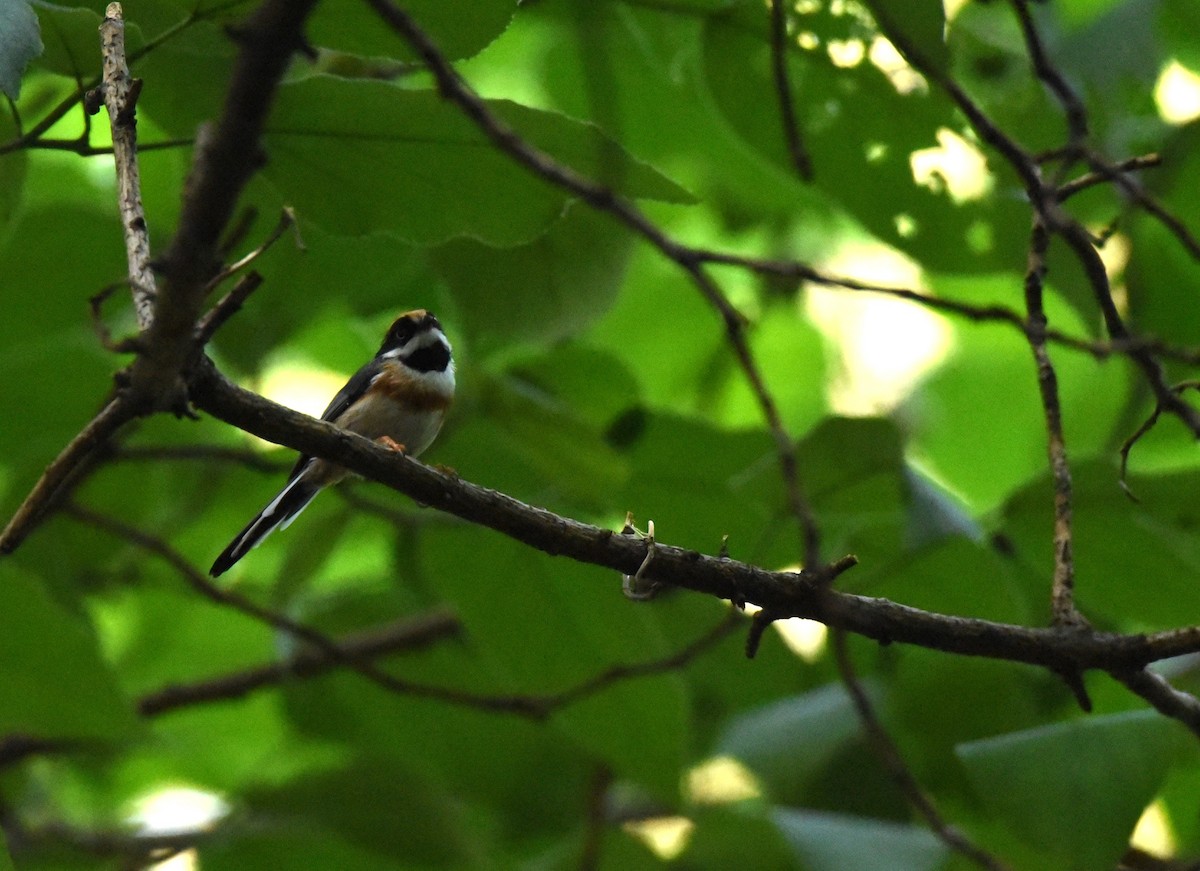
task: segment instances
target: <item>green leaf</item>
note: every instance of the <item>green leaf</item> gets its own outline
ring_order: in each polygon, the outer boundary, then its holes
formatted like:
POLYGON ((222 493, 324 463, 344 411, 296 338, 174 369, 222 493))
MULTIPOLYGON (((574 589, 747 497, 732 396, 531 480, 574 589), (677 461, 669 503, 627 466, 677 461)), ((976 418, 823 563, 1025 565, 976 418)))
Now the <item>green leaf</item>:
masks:
MULTIPOLYGON (((953 354, 926 380, 905 408, 915 456, 977 512, 994 508, 1017 487, 1046 468, 1045 419, 1036 388, 1036 372, 1026 339, 1006 324, 959 325, 953 354), (970 422, 970 438, 963 438, 950 422, 970 422)), ((1123 360, 1100 365, 1090 358, 1052 346, 1049 353, 1055 365, 1067 443, 1073 462, 1095 455, 1112 456, 1110 437, 1130 389, 1129 372, 1123 360)), ((1020 275, 938 277, 933 281, 939 295, 977 305, 999 305, 1010 307, 1021 291, 1020 275)), ((1071 335, 1086 335, 1085 321, 1056 293, 1047 294, 1046 307, 1051 325, 1071 335)))
POLYGON ((771 815, 798 858, 809 871, 873 871, 885 867, 892 871, 932 871, 941 867, 949 854, 949 848, 928 830, 892 822, 833 814, 778 808, 771 815))
POLYGON ((763 432, 726 432, 695 420, 648 413, 639 418, 637 429, 626 448, 630 470, 625 486, 610 498, 619 522, 624 510, 633 510, 639 528, 655 519, 659 540, 713 554, 718 549, 725 534, 733 554, 752 554, 762 565, 793 565, 799 553, 794 524, 777 522, 783 511, 772 440, 763 432))
MULTIPOLYGON (((438 0, 411 0, 402 7, 427 34, 446 58, 456 60, 475 54, 504 31, 517 8, 516 0, 457 0, 453 4, 438 0)), ((416 61, 418 57, 403 38, 397 34, 366 4, 320 4, 308 21, 308 36, 313 44, 364 56, 380 56, 416 61)))
MULTIPOLYGON (((814 187, 841 207, 876 238, 919 259, 926 268, 974 272, 1001 263, 1010 246, 1023 244, 1020 205, 1008 197, 982 197, 964 185, 957 200, 945 182, 916 183, 912 157, 920 152, 944 154, 947 134, 968 138, 948 101, 935 89, 900 89, 868 57, 875 30, 847 7, 827 5, 792 18, 792 30, 807 34, 816 45, 790 43, 788 71, 796 105, 797 124, 814 167, 814 187), (861 48, 856 60, 836 64, 829 52, 837 45, 861 48)), ((718 112, 749 147, 784 172, 795 175, 779 110, 764 101, 776 93, 767 11, 762 4, 743 4, 728 15, 706 18, 702 35, 703 77, 718 112)), ((913 16, 941 16, 941 6, 935 3, 908 4, 913 16)), ((955 138, 959 150, 970 154, 973 146, 955 138)), ((988 177, 983 186, 1010 182, 988 177)), ((810 232, 806 224, 799 229, 799 239, 810 232)), ((820 248, 802 257, 823 256, 820 248)))
POLYGON ((801 868, 790 845, 773 818, 773 814, 768 804, 755 802, 732 806, 700 807, 694 815, 695 829, 681 858, 681 867, 720 871, 736 867, 742 871, 778 871, 801 868), (752 851, 747 849, 746 844, 754 844, 752 851))
POLYGON ((1087 718, 984 739, 959 746, 956 750, 981 801, 1023 840, 1047 853, 1063 871, 1101 871, 1115 866, 1142 811, 1158 791, 1178 747, 1178 727, 1151 710, 1087 718))
POLYGON ((601 431, 576 417, 568 404, 542 393, 533 385, 511 378, 489 379, 481 385, 483 410, 512 454, 539 478, 583 503, 605 505, 609 494, 622 485, 628 474, 627 463, 605 440, 601 431))
POLYGON ((852 739, 858 735, 861 725, 851 699, 840 684, 832 684, 810 692, 766 704, 735 717, 725 729, 717 743, 715 753, 735 756, 749 767, 766 787, 773 800, 785 802, 801 800, 806 782, 852 739))
POLYGON ((1166 0, 1159 5, 1156 21, 1158 35, 1168 49, 1182 63, 1194 71, 1200 69, 1200 8, 1188 0, 1166 0))
MULTIPOLYGON (((422 572, 455 607, 475 651, 494 673, 494 689, 543 696, 568 690, 616 665, 652 660, 668 652, 652 615, 623 599, 620 574, 572 563, 554 563, 498 535, 480 539, 469 530, 432 531, 423 550, 422 572), (479 581, 485 578, 508 578, 509 587, 501 589, 479 581)), ((616 683, 556 713, 553 724, 590 754, 606 762, 618 776, 647 787, 663 799, 672 800, 677 792, 687 735, 686 698, 679 678, 669 675, 616 683)))
POLYGON ((462 316, 463 331, 474 351, 480 355, 525 341, 552 342, 578 334, 611 307, 624 278, 633 238, 612 219, 587 207, 575 205, 544 234, 528 244, 502 250, 471 239, 458 239, 430 251, 432 263, 451 289, 462 316))
MULTIPOLYGON (((22 201, 29 162, 26 150, 17 150, 5 155, 0 155, 0 226, 8 227, 22 201)), ((11 113, 0 113, 0 143, 9 142, 19 134, 11 113)))
POLYGON ((37 17, 27 0, 0 0, 0 91, 14 101, 18 98, 21 86, 21 78, 27 64, 44 50, 40 35, 37 17))
POLYGON ((81 6, 74 8, 46 3, 40 3, 35 6, 46 51, 38 58, 37 65, 63 76, 86 80, 101 73, 102 59, 98 29, 103 19, 94 9, 81 6))
MULTIPOLYGON (((798 446, 798 458, 801 477, 807 496, 822 520, 823 547, 827 556, 854 553, 859 556, 867 572, 890 563, 905 543, 908 522, 907 483, 899 432, 892 422, 879 419, 825 418, 798 446)), ((855 571, 845 579, 853 586, 865 580, 866 572, 855 571)))
POLYGON ((898 48, 905 43, 925 62, 940 70, 944 70, 949 59, 944 37, 945 17, 943 5, 936 3, 911 3, 906 0, 865 0, 866 5, 872 12, 880 28, 898 48))
MULTIPOLYGON (((0 319, 0 378, 9 407, 21 411, 10 413, 0 431, 0 446, 6 463, 12 463, 14 489, 28 491, 45 465, 97 411, 99 401, 109 386, 112 361, 100 348, 87 322, 87 298, 126 272, 118 220, 96 209, 61 203, 56 206, 25 210, 8 230, 0 247, 0 274, 6 275, 5 316, 0 319), (53 404, 46 401, 46 372, 62 374, 53 404)), ((30 177, 30 190, 40 185, 44 168, 30 177)))
MULTIPOLYGON (((395 871, 397 858, 366 849, 333 832, 309 825, 296 824, 271 831, 255 831, 236 837, 217 839, 199 849, 199 857, 206 871, 243 871, 254 868, 271 868, 277 871, 310 871, 314 868, 352 869, 356 871, 395 871)), ((341 796, 327 796, 327 800, 331 805, 340 800, 341 796)))
MULTIPOLYGON (((496 149, 462 111, 435 92, 406 90, 384 82, 315 76, 282 86, 265 138, 271 157, 266 172, 304 216, 331 231, 348 235, 387 231, 418 244, 435 244, 459 236, 472 236, 493 245, 508 246, 530 241, 559 219, 570 196, 532 174, 496 149)), ((530 142, 578 172, 612 186, 626 195, 684 202, 689 196, 668 179, 633 158, 596 128, 555 113, 533 110, 508 101, 487 101, 488 108, 530 142)))
POLYGON ((1121 4, 1122 0, 1063 0, 1055 5, 1055 9, 1067 25, 1073 28, 1085 27, 1121 4))
POLYGON ((7 665, 0 673, 0 734, 14 732, 48 738, 80 739, 89 738, 111 739, 127 735, 136 725, 132 707, 120 691, 113 673, 100 657, 92 630, 85 620, 51 599, 38 582, 7 560, 0 564, 0 657, 7 665))
POLYGON ((472 853, 480 833, 466 826, 462 807, 443 786, 415 772, 411 767, 390 757, 357 758, 330 770, 314 772, 280 786, 250 792, 246 799, 249 807, 292 828, 313 826, 329 831, 349 844, 390 857, 404 856, 408 862, 437 866, 459 861, 472 853), (395 802, 403 802, 403 814, 398 818, 395 802))
MULTIPOLYGON (((820 333, 793 305, 774 306, 748 329, 751 350, 788 432, 802 432, 813 426, 828 410, 824 385, 826 377, 826 349, 820 333)), ((751 390, 745 373, 731 355, 726 355, 712 367, 722 369, 711 402, 713 411, 722 425, 737 428, 760 426, 764 418, 760 402, 751 390)))

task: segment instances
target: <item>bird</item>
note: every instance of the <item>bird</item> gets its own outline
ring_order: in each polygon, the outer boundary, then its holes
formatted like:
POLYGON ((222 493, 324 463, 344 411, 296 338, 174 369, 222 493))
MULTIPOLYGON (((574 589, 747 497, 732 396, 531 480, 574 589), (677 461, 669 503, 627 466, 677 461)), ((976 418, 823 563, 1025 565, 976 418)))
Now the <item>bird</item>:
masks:
MULTIPOLYGON (((414 457, 428 448, 438 434, 455 395, 455 368, 451 346, 435 314, 418 308, 401 314, 390 326, 375 356, 355 373, 331 401, 320 418, 414 457)), ((323 488, 339 482, 351 472, 329 461, 303 454, 297 461, 282 489, 216 558, 208 574, 219 577, 276 529, 286 528, 323 488)))

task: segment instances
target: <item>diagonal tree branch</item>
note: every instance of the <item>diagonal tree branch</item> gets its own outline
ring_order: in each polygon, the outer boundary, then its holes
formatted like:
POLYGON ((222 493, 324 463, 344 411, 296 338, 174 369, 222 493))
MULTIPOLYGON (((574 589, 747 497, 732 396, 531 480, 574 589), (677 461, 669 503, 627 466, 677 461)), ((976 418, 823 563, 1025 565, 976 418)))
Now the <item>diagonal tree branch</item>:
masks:
MULTIPOLYGON (((1058 674, 1138 669, 1154 661, 1200 650, 1200 626, 1129 635, 1083 629, 1037 628, 934 613, 882 599, 829 590, 827 581, 856 563, 852 556, 821 567, 816 571, 773 572, 729 558, 709 556, 658 542, 648 574, 655 580, 732 601, 756 603, 776 617, 805 617, 886 643, 907 643, 947 652, 1001 659, 1046 667, 1058 674)), ((635 574, 646 559, 645 541, 566 518, 468 482, 321 421, 283 407, 232 384, 209 365, 201 368, 192 384, 197 407, 245 431, 304 453, 328 459, 358 474, 407 494, 417 502, 487 527, 548 554, 602 566, 622 574, 635 574)))
POLYGON ((188 707, 242 698, 256 691, 279 685, 291 680, 311 679, 344 667, 345 662, 369 661, 387 655, 421 649, 446 638, 456 637, 461 631, 461 624, 451 611, 440 609, 375 629, 356 633, 336 640, 340 655, 336 658, 314 648, 302 648, 284 660, 191 683, 168 685, 143 695, 137 701, 137 712, 144 717, 155 717, 188 707))

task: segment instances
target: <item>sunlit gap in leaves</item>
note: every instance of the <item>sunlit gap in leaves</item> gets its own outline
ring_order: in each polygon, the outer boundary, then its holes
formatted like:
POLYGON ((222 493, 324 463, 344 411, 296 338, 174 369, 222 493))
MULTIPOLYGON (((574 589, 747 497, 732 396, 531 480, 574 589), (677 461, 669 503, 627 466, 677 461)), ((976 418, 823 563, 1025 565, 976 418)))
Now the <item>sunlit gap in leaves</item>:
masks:
MULTIPOLYGON (((116 174, 112 154, 100 154, 82 157, 70 151, 53 149, 39 149, 30 154, 36 165, 43 173, 45 178, 68 179, 75 181, 85 180, 97 192, 108 196, 111 203, 116 189, 116 174)), ((46 140, 77 141, 86 133, 81 113, 71 112, 60 119, 43 134, 46 140)), ((102 123, 92 122, 88 144, 97 148, 112 148, 111 128, 105 119, 102 123)), ((31 185, 24 192, 27 199, 35 200, 48 194, 61 196, 68 188, 59 189, 56 185, 31 185)), ((77 195, 78 191, 71 190, 72 195, 77 195)), ((37 80, 33 80, 35 90, 37 80)), ((96 116, 106 119, 106 115, 96 116)))
POLYGON ((1161 800, 1156 800, 1146 807, 1135 828, 1130 840, 1130 845, 1156 857, 1165 860, 1174 857, 1177 851, 1176 839, 1166 810, 1161 800))
MULTIPOLYGON (((229 814, 230 807, 218 794, 188 786, 172 785, 157 788, 135 800, 127 821, 136 827, 138 834, 145 836, 165 836, 208 830, 229 814)), ((158 871, 190 871, 199 867, 195 849, 186 850, 150 867, 158 871)))
MULTIPOLYGON (((710 806, 725 805, 761 798, 763 792, 761 785, 751 771, 737 759, 729 756, 715 756, 700 763, 685 773, 683 787, 689 804, 710 806)), ((695 827, 694 822, 686 816, 672 815, 631 821, 623 823, 623 829, 644 844, 661 859, 668 861, 675 859, 685 850, 695 827)))
POLYGON ((952 130, 943 127, 936 131, 938 146, 911 152, 910 163, 915 183, 937 193, 945 192, 955 204, 959 204, 983 198, 992 190, 994 179, 988 171, 986 158, 976 146, 952 130))
POLYGON ((626 832, 640 841, 659 858, 668 861, 678 857, 685 849, 695 826, 692 820, 682 816, 665 816, 625 822, 621 826, 626 832))
MULTIPOLYGON (((280 404, 314 417, 320 417, 330 400, 345 383, 349 375, 325 368, 304 359, 290 356, 268 364, 258 381, 257 389, 263 396, 280 404)), ((255 445, 264 447, 275 447, 270 443, 251 436, 255 445)))
POLYGON ((1113 300, 1118 310, 1123 316, 1127 316, 1129 304, 1127 288, 1122 279, 1131 254, 1132 244, 1128 236, 1120 233, 1109 233, 1110 227, 1088 226, 1094 236, 1101 237, 1107 235, 1103 244, 1097 249, 1110 281, 1113 300))
MULTIPOLYGON (((907 94, 927 90, 928 85, 923 76, 910 66, 891 42, 881 35, 876 35, 869 46, 861 39, 829 40, 823 48, 833 65, 842 68, 856 68, 865 58, 886 75, 898 93, 907 94)), ((871 26, 871 15, 864 5, 854 0, 830 0, 829 13, 836 18, 853 18, 867 26, 871 26)), ((800 50, 812 52, 822 49, 821 38, 813 31, 801 30, 793 37, 800 50)), ((820 12, 822 4, 817 0, 797 0, 792 7, 798 16, 812 15, 820 12)))
POLYGON ((1154 99, 1161 118, 1169 124, 1182 125, 1190 122, 1200 117, 1200 76, 1174 59, 1162 69, 1154 89, 1154 99))
MULTIPOLYGON (((943 317, 914 303, 873 293, 821 287, 809 287, 806 302, 809 318, 836 346, 838 356, 828 388, 830 405, 836 413, 854 416, 885 415, 904 400, 925 375, 944 360, 952 346, 953 330, 943 317)), ((816 265, 822 272, 902 287, 919 288, 921 271, 910 259, 882 245, 854 240, 838 246, 829 259, 816 265)))

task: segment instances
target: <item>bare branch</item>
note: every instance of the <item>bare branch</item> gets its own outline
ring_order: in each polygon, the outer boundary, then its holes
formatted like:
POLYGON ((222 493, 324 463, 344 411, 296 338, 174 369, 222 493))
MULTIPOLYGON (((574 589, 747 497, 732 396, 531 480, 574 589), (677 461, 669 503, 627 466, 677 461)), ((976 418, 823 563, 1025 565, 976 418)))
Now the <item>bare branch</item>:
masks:
POLYGON ((770 0, 772 69, 786 146, 796 172, 803 179, 810 182, 813 178, 813 170, 810 156, 804 144, 794 108, 791 85, 787 64, 788 56, 788 42, 786 0, 770 0))
POLYGON ((137 710, 143 717, 154 717, 183 708, 220 701, 240 699, 253 692, 275 686, 290 680, 315 678, 342 667, 348 662, 364 662, 387 655, 425 648, 443 639, 460 635, 461 625, 453 612, 442 609, 398 621, 386 626, 336 639, 340 657, 333 659, 320 650, 300 649, 286 659, 192 683, 169 685, 141 696, 137 702, 137 710))
POLYGON ((1133 157, 1111 166, 1107 165, 1058 186, 1057 195, 1060 203, 1084 190, 1098 185, 1113 182, 1120 184, 1135 184, 1125 176, 1128 172, 1161 166, 1162 161, 1160 155, 1154 153, 1133 157))
POLYGON ((1061 72, 1049 59, 1028 7, 1028 0, 1012 0, 1012 4, 1020 25, 1034 73, 1054 95, 1060 104, 1067 119, 1069 141, 1064 150, 1077 155, 1088 135, 1088 123, 1086 111, 1082 101, 1061 72))
POLYGON ((196 328, 194 341, 197 348, 203 348, 222 325, 231 317, 238 312, 249 297, 263 282, 262 276, 255 272, 251 272, 241 278, 229 292, 201 319, 196 328))
POLYGON ((124 23, 121 3, 113 2, 108 4, 104 21, 100 28, 103 62, 103 96, 110 118, 118 191, 118 202, 125 239, 128 264, 129 280, 139 327, 145 331, 154 319, 154 308, 157 292, 155 276, 150 266, 150 246, 148 229, 141 197, 136 135, 136 103, 141 90, 141 80, 131 79, 125 56, 124 23))
MULTIPOLYGON (((852 556, 821 567, 818 571, 772 572, 733 559, 710 556, 657 542, 651 577, 662 582, 732 601, 755 603, 777 617, 805 617, 886 643, 908 643, 932 649, 1039 665, 1064 674, 1092 669, 1133 670, 1160 659, 1200 651, 1200 625, 1150 634, 1123 635, 1083 629, 1035 628, 928 612, 879 598, 842 593, 827 588, 826 576, 854 564, 852 556)), ((232 384, 209 365, 198 372, 192 387, 197 406, 241 429, 309 455, 321 457, 406 494, 418 502, 494 530, 544 552, 612 569, 621 574, 634 574, 645 559, 645 544, 633 537, 566 518, 465 481, 334 426, 283 407, 232 384)))
POLYGON ((348 656, 333 639, 312 627, 256 603, 236 592, 217 586, 208 577, 162 539, 126 524, 77 505, 70 505, 65 509, 68 515, 81 522, 126 541, 160 558, 178 572, 193 590, 216 604, 232 608, 248 617, 310 644, 324 656, 338 665, 361 675, 387 691, 400 695, 432 699, 493 712, 515 713, 537 718, 543 715, 542 708, 534 701, 518 696, 486 696, 422 684, 400 678, 382 670, 370 662, 348 656))
POLYGON ((1149 669, 1142 670, 1127 672, 1115 671, 1111 674, 1133 692, 1148 702, 1161 713, 1178 720, 1200 737, 1200 699, 1188 693, 1175 689, 1164 677, 1149 669))
POLYGON ((743 624, 743 619, 739 613, 732 610, 707 632, 680 650, 662 658, 639 663, 614 665, 603 672, 585 680, 573 687, 545 697, 545 704, 551 708, 565 707, 590 696, 613 684, 629 679, 656 675, 682 669, 699 656, 713 647, 743 624))
MULTIPOLYGON (((1072 250, 1082 266, 1109 335, 1115 341, 1128 341, 1133 339, 1113 299, 1107 273, 1087 230, 1060 207, 1055 187, 1044 184, 1037 158, 999 128, 956 82, 934 64, 899 30, 887 27, 887 35, 911 65, 946 92, 966 117, 978 136, 1002 155, 1020 178, 1032 206, 1049 232, 1062 238, 1072 250)), ((1171 390, 1162 366, 1149 351, 1136 346, 1129 355, 1141 370, 1163 408, 1180 419, 1195 435, 1200 436, 1200 413, 1171 390)))
POLYGON ((1072 483, 1065 442, 1056 373, 1046 348, 1044 333, 1047 321, 1043 303, 1043 281, 1046 270, 1045 258, 1049 242, 1049 235, 1039 216, 1034 217, 1024 289, 1029 326, 1029 340, 1036 364, 1038 384, 1047 431, 1047 449, 1054 491, 1054 567, 1052 597, 1052 614, 1055 625, 1064 627, 1080 625, 1083 621, 1074 604, 1074 568, 1072 526, 1072 483))

